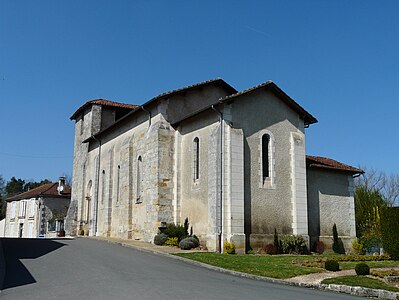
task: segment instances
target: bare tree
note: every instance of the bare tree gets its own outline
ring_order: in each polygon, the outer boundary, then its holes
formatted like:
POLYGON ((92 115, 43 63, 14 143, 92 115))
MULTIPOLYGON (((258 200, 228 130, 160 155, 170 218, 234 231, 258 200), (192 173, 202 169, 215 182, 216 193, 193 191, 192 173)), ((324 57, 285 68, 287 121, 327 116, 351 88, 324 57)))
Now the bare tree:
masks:
POLYGON ((359 167, 366 173, 356 178, 355 179, 355 187, 356 189, 361 187, 367 190, 372 191, 378 191, 382 195, 388 206, 399 205, 399 174, 392 174, 388 175, 382 171, 378 171, 372 168, 359 167))

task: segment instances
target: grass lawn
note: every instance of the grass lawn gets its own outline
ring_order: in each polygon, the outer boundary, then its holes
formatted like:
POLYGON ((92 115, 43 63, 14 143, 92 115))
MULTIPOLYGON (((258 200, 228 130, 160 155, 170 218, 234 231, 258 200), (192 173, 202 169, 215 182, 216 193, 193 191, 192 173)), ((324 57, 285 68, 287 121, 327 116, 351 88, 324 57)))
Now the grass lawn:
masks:
POLYGON ((267 255, 230 255, 214 253, 181 253, 176 255, 215 266, 236 271, 257 275, 281 279, 289 278, 301 275, 313 273, 324 272, 324 269, 318 268, 300 266, 291 262, 294 260, 303 260, 310 259, 312 256, 284 255, 277 255, 273 256, 267 255))
POLYGON ((321 282, 324 284, 335 284, 342 285, 355 286, 359 286, 368 288, 381 289, 395 292, 399 292, 399 288, 389 285, 382 281, 378 279, 375 279, 364 276, 344 276, 342 277, 332 278, 326 279, 321 282))
MULTIPOLYGON (((327 257, 331 259, 332 255, 316 255, 318 256, 305 255, 230 255, 214 253, 195 252, 193 253, 181 253, 176 255, 218 267, 251 274, 281 279, 284 279, 307 274, 325 272, 324 268, 319 266, 324 266, 324 263, 311 263, 327 257)), ((367 261, 366 263, 372 268, 382 268, 399 267, 399 261, 390 261, 367 261)), ((339 261, 340 270, 353 269, 360 262, 345 262, 339 261)))
MULTIPOLYGON (((365 263, 371 268, 386 268, 399 267, 399 261, 387 260, 385 261, 366 261, 365 263)), ((354 269, 355 267, 359 262, 339 262, 340 268, 341 270, 354 269)))

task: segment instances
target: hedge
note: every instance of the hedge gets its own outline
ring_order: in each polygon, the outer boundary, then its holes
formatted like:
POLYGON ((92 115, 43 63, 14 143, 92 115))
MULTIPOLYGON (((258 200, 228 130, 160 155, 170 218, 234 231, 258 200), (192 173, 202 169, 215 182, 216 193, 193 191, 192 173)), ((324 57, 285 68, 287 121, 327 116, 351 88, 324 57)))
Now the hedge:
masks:
POLYGON ((380 218, 382 237, 382 241, 384 250, 389 254, 391 258, 395 260, 399 260, 399 228, 398 224, 399 216, 399 207, 382 207, 380 213, 380 218))

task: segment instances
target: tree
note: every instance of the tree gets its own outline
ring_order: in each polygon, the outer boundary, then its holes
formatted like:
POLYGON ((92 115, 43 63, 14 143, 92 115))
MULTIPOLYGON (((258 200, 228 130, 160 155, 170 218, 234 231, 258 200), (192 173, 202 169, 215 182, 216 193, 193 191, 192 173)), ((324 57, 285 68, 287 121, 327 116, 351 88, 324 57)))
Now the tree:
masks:
POLYGON ((382 207, 388 206, 386 201, 383 197, 378 190, 371 190, 365 187, 358 187, 355 192, 355 206, 356 228, 357 236, 360 237, 365 235, 374 236, 379 236, 380 232, 379 219, 379 212, 382 207))
POLYGON ((27 190, 33 189, 47 183, 51 183, 51 181, 47 179, 44 179, 39 182, 31 181, 27 182, 24 186, 24 191, 29 191, 27 190))
POLYGON ((14 177, 12 177, 7 183, 5 187, 5 192, 7 197, 10 197, 17 194, 24 192, 25 190, 24 191, 25 180, 21 179, 17 179, 14 177))
POLYGON ((5 193, 5 182, 2 176, 0 174, 0 219, 1 221, 4 217, 5 219, 6 209, 6 205, 4 191, 5 193))
POLYGON ((360 188, 364 188, 371 192, 378 191, 385 201, 388 206, 392 206, 399 205, 399 174, 389 174, 389 175, 384 172, 375 170, 374 168, 359 167, 365 171, 365 174, 356 178, 355 181, 355 189, 360 188))

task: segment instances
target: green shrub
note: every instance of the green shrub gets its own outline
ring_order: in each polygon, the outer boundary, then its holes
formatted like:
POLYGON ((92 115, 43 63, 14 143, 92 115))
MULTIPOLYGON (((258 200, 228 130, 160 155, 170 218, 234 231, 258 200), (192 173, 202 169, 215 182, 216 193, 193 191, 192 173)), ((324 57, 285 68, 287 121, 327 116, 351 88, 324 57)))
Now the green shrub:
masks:
POLYGON ((341 254, 345 254, 345 250, 342 242, 341 239, 339 239, 337 228, 335 223, 334 222, 333 229, 333 243, 332 248, 335 253, 341 254))
POLYGON ((339 263, 337 261, 333 260, 329 260, 325 261, 325 269, 329 271, 335 271, 333 272, 339 271, 339 263))
POLYGON ((165 244, 165 243, 168 238, 168 236, 166 234, 162 233, 161 234, 157 234, 154 238, 154 244, 157 245, 161 245, 161 246, 165 244))
POLYGON ((186 237, 187 237, 187 233, 183 225, 176 225, 172 223, 168 223, 170 224, 167 224, 165 230, 164 228, 163 233, 167 235, 170 238, 177 238, 179 242, 186 237))
POLYGON ((384 249, 391 257, 391 258, 395 260, 399 260, 399 228, 398 224, 399 216, 399 207, 381 207, 381 223, 382 241, 384 249))
POLYGON ((178 238, 176 237, 170 237, 165 241, 165 245, 172 246, 178 246, 179 244, 178 238))
POLYGON ((231 243, 227 241, 227 238, 223 246, 224 248, 224 253, 229 254, 235 254, 235 248, 236 248, 234 243, 232 239, 231 242, 231 243))
POLYGON ((321 241, 316 241, 314 245, 315 252, 319 254, 323 254, 325 250, 325 244, 321 241))
POLYGON ((358 255, 363 255, 365 254, 365 250, 363 248, 363 244, 360 243, 356 240, 355 239, 352 243, 352 247, 355 254, 358 255))
POLYGON ((357 275, 368 275, 370 274, 370 270, 369 266, 365 263, 358 263, 357 265, 356 263, 355 270, 357 275))
POLYGON ((179 246, 181 249, 186 250, 191 250, 193 248, 197 248, 199 245, 199 240, 195 237, 187 237, 180 241, 179 246))
POLYGON ((276 229, 275 227, 274 238, 274 248, 276 249, 276 253, 274 254, 277 254, 281 252, 281 241, 279 241, 278 234, 276 229))
POLYGON ((273 255, 278 254, 278 250, 275 245, 276 244, 268 244, 263 247, 264 252, 267 254, 273 255))
POLYGON ((304 239, 301 235, 287 235, 282 237, 281 242, 281 247, 282 253, 287 254, 298 254, 302 255, 308 253, 308 251, 305 240, 304 239))

